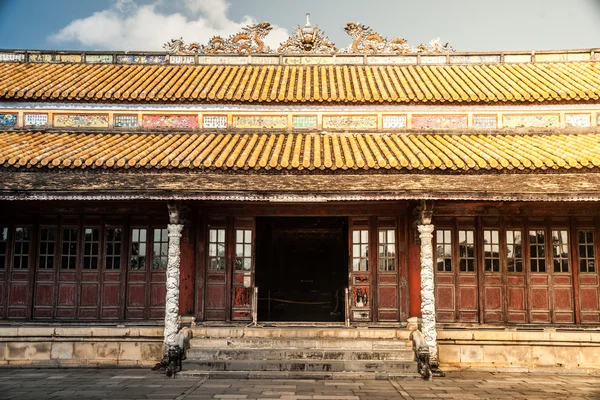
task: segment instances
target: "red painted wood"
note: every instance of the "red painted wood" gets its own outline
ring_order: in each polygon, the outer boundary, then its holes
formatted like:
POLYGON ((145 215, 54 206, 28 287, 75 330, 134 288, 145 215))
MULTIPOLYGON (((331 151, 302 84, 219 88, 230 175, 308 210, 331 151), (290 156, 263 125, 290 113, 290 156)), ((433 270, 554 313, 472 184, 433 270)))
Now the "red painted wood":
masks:
POLYGON ((418 234, 415 228, 410 224, 408 224, 408 243, 406 255, 407 257, 407 274, 409 298, 409 317, 421 317, 421 296, 420 294, 421 282, 420 247, 417 241, 418 234))
POLYGON ((191 217, 182 232, 181 243, 180 272, 180 294, 179 311, 180 315, 191 315, 194 313, 195 277, 195 248, 196 242, 195 231, 195 221, 191 217))

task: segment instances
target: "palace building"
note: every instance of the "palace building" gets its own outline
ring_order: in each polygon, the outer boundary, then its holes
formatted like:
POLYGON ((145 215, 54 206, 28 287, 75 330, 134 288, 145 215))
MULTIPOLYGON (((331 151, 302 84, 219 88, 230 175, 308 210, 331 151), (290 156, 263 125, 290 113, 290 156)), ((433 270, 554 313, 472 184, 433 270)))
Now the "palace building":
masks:
POLYGON ((169 348, 183 344, 188 355, 183 369, 245 373, 269 370, 292 373, 417 373, 409 337, 415 328, 422 332, 432 367, 530 371, 556 367, 596 372, 600 367, 600 54, 598 49, 555 51, 460 53, 438 40, 414 48, 401 38, 387 39, 363 24, 347 23, 350 45, 340 49, 308 21, 276 50, 263 44, 272 26, 262 22, 228 38, 214 37, 205 44, 170 41, 163 52, 61 52, 0 49, 0 363, 42 365, 151 365, 163 357, 163 343, 169 348))

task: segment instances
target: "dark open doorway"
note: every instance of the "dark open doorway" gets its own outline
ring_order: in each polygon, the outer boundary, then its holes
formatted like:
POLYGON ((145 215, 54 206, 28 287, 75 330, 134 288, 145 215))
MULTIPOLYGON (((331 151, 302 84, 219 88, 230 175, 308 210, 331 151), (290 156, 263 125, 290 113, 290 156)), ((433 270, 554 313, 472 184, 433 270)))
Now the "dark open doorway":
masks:
POLYGON ((347 219, 336 217, 261 217, 256 219, 256 284, 259 289, 258 318, 262 321, 288 321, 331 322, 344 321, 344 289, 347 285, 348 274, 347 259, 347 219))

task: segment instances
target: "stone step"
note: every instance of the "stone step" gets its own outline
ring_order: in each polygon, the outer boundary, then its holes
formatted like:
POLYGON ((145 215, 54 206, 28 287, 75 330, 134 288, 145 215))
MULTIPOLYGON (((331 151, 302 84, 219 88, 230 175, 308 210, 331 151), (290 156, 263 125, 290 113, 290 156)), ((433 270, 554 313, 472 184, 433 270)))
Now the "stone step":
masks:
POLYGON ((301 326, 287 327, 269 327, 265 328, 249 327, 209 327, 204 326, 192 328, 192 334, 194 338, 304 338, 359 339, 398 339, 405 340, 409 339, 410 332, 405 328, 400 327, 386 328, 356 328, 334 327, 305 327, 301 326))
POLYGON ((213 360, 209 361, 189 360, 183 361, 183 371, 195 370, 204 371, 278 371, 301 372, 378 372, 408 374, 417 374, 417 366, 415 362, 392 361, 376 361, 372 360, 366 361, 346 361, 292 360, 213 360))
POLYGON ((372 351, 398 350, 411 349, 413 344, 408 340, 388 339, 390 340, 375 339, 339 339, 301 338, 297 339, 285 338, 202 338, 194 337, 190 341, 190 348, 194 349, 198 348, 211 349, 301 349, 346 350, 354 350, 367 352, 372 351))
POLYGON ((286 360, 295 359, 308 360, 365 361, 369 360, 388 361, 405 361, 409 362, 414 361, 414 352, 410 349, 406 349, 391 351, 364 351, 330 350, 297 349, 216 349, 192 348, 187 351, 187 359, 204 361, 215 360, 286 360))
POLYGON ((197 378, 220 379, 262 379, 309 380, 350 380, 355 381, 374 380, 405 379, 412 378, 416 379, 421 377, 415 372, 332 372, 280 371, 216 371, 196 370, 192 369, 188 370, 184 369, 175 376, 177 378, 197 378))

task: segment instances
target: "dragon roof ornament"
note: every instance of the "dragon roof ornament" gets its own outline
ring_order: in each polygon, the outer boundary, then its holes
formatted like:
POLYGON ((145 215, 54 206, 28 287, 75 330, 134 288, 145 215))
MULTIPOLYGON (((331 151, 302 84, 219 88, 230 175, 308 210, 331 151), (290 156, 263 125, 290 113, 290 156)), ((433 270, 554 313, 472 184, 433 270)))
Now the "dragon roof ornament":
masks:
POLYGON ((281 44, 277 51, 280 54, 335 54, 339 51, 332 42, 327 38, 322 30, 318 28, 318 24, 313 28, 310 22, 310 14, 306 13, 306 25, 302 29, 299 24, 295 29, 293 35, 286 41, 281 44))
POLYGON ((431 41, 428 45, 422 44, 416 47, 410 46, 405 39, 399 37, 391 39, 385 38, 368 26, 359 23, 349 22, 344 28, 345 32, 352 37, 353 41, 349 47, 340 50, 329 40, 318 26, 312 27, 310 20, 310 14, 306 13, 306 25, 302 29, 299 24, 295 29, 293 35, 280 45, 276 52, 271 49, 262 41, 274 27, 268 22, 263 22, 245 27, 238 33, 225 38, 218 36, 212 37, 207 45, 201 45, 197 43, 185 44, 182 38, 170 41, 163 46, 169 54, 183 55, 206 54, 232 54, 236 55, 259 54, 286 54, 290 55, 317 54, 380 54, 384 55, 405 54, 443 54, 455 51, 450 44, 442 42, 439 38, 431 41))

